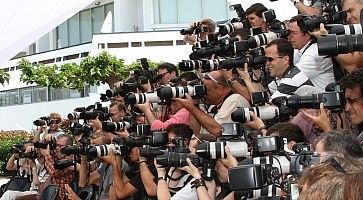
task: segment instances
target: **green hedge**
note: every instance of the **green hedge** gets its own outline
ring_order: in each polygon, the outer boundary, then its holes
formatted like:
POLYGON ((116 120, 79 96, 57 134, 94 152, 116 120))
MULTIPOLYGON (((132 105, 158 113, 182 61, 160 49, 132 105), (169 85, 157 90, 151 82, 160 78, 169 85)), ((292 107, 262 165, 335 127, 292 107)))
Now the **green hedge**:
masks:
POLYGON ((33 139, 33 135, 25 131, 0 131, 0 175, 4 175, 5 173, 4 168, 5 170, 5 166, 3 167, 1 166, 6 165, 6 164, 8 160, 11 156, 12 155, 10 151, 12 147, 13 143, 14 144, 20 143, 24 141, 28 141, 33 139))

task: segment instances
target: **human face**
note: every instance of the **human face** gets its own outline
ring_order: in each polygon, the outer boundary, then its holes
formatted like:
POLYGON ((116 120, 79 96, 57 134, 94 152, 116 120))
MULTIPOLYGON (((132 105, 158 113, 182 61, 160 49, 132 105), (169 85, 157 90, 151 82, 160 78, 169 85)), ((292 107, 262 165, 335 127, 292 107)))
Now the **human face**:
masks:
POLYGON ((289 24, 289 29, 291 33, 289 34, 288 39, 292 44, 293 48, 296 49, 300 50, 301 49, 311 40, 311 36, 309 34, 305 33, 302 32, 300 28, 297 24, 297 22, 293 22, 289 24))
POLYGON ((267 58, 266 65, 271 77, 276 77, 279 79, 281 79, 285 71, 288 67, 289 66, 287 56, 280 56, 278 53, 277 49, 277 45, 272 45, 272 46, 265 48, 265 55, 267 58))
POLYGON ((50 131, 57 131, 59 127, 59 122, 57 120, 51 119, 51 123, 49 125, 50 131))
POLYGON ((358 125, 359 124, 363 123, 363 99, 360 93, 360 89, 359 86, 356 86, 352 88, 347 88, 345 89, 345 93, 346 103, 345 110, 348 114, 351 120, 352 124, 358 125))
POLYGON ((137 162, 139 159, 139 148, 137 147, 133 147, 135 148, 132 148, 129 154, 129 157, 130 161, 135 162, 137 162))
POLYGON ((221 87, 220 83, 216 79, 218 71, 213 71, 209 73, 205 73, 202 78, 203 85, 205 85, 207 93, 204 97, 205 100, 207 104, 212 105, 217 105, 220 98, 220 95, 219 90, 221 87))
POLYGON ((358 2, 357 0, 345 0, 342 6, 343 11, 346 11, 347 15, 346 21, 347 19, 347 24, 359 24, 360 22, 360 12, 362 8, 358 2))
POLYGON ((117 105, 110 107, 109 112, 109 113, 111 116, 112 121, 115 122, 120 122, 122 119, 125 113, 123 111, 119 111, 118 107, 117 106, 117 105))
POLYGON ((175 75, 174 72, 170 73, 166 70, 168 69, 159 69, 158 71, 158 75, 162 76, 161 77, 160 83, 163 84, 168 84, 171 78, 173 78, 175 75), (172 75, 173 73, 174 75, 172 75))
POLYGON ((264 23, 264 22, 263 18, 258 17, 256 14, 257 13, 252 13, 248 15, 247 16, 247 17, 250 23, 252 28, 258 27, 262 27, 264 23))
POLYGON ((59 138, 56 142, 56 152, 58 155, 58 157, 63 158, 67 155, 65 155, 61 154, 60 151, 63 148, 67 146, 68 146, 67 141, 67 137, 63 137, 59 138))

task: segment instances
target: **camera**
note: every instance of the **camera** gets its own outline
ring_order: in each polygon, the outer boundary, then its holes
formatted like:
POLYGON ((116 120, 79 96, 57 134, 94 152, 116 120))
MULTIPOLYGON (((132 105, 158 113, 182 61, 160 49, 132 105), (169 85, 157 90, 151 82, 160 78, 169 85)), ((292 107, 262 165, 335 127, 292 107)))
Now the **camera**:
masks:
POLYGON ((226 158, 225 147, 226 146, 228 146, 230 150, 232 155, 235 157, 245 157, 250 155, 249 151, 248 150, 248 146, 246 142, 240 141, 234 141, 230 142, 226 141, 222 141, 224 142, 205 142, 197 146, 196 154, 201 157, 203 158, 210 159, 215 159, 226 158))
POLYGON ((318 48, 318 52, 320 56, 336 56, 339 54, 343 54, 352 53, 356 51, 363 51, 363 36, 362 34, 354 35, 340 35, 330 34, 324 37, 318 38, 317 42, 318 48))
POLYGON ((60 151, 62 154, 69 155, 76 155, 85 154, 86 151, 88 147, 86 146, 87 147, 81 146, 65 146, 67 147, 63 147, 60 151))
POLYGON ((42 142, 36 141, 34 144, 34 148, 36 148, 47 149, 49 144, 49 149, 55 149, 57 145, 56 146, 56 141, 54 140, 50 142, 42 142))
POLYGON ((138 86, 139 87, 137 83, 127 83, 127 82, 120 85, 114 89, 110 89, 106 90, 105 94, 106 98, 110 98, 119 95, 122 97, 124 97, 129 93, 137 90, 138 86))
POLYGON ((239 108, 231 114, 231 119, 236 122, 244 123, 249 122, 253 120, 249 112, 253 112, 255 115, 263 120, 271 120, 280 115, 280 112, 279 107, 278 107, 274 105, 262 105, 264 106, 259 106, 248 108, 239 108))
POLYGON ((351 24, 347 25, 339 24, 328 24, 326 25, 325 26, 326 31, 327 30, 329 34, 344 35, 355 35, 362 34, 362 25, 360 24, 351 24))
POLYGON ((308 108, 319 109, 320 107, 320 103, 323 103, 324 107, 325 108, 334 111, 338 112, 345 108, 345 100, 343 92, 338 91, 340 92, 328 92, 316 94, 312 94, 311 96, 301 96, 293 95, 289 98, 287 99, 286 104, 289 108, 295 109, 304 108, 308 108))
POLYGON ((43 125, 50 126, 48 125, 52 124, 57 122, 55 120, 51 120, 49 116, 45 116, 41 117, 33 122, 34 125, 37 126, 45 126, 43 125))
POLYGON ((57 170, 63 170, 69 167, 74 165, 74 160, 70 159, 71 160, 59 160, 54 163, 54 168, 57 170))
POLYGON ((232 19, 228 22, 222 25, 219 25, 219 34, 223 36, 224 35, 228 34, 237 30, 244 29, 249 29, 251 26, 246 16, 244 9, 243 9, 241 4, 234 4, 236 5, 232 5, 228 8, 232 11, 233 10, 235 10, 237 14, 237 18, 234 18, 232 19))
POLYGON ((86 154, 90 157, 94 158, 99 157, 106 156, 110 154, 111 153, 118 154, 122 156, 127 156, 130 152, 130 151, 129 147, 123 145, 115 144, 108 144, 104 145, 99 145, 93 146, 88 149, 87 150, 86 154))
POLYGON ((147 99, 149 102, 150 103, 159 103, 160 101, 155 91, 151 93, 131 93, 125 96, 124 100, 125 104, 129 105, 133 105, 146 103, 147 99))
POLYGON ((141 149, 140 150, 140 156, 147 158, 154 158, 158 156, 162 155, 166 152, 165 150, 161 150, 160 147, 145 147, 141 149))
POLYGON ((86 108, 84 107, 82 107, 74 109, 74 112, 68 114, 67 117, 69 120, 73 121, 77 121, 81 119, 86 120, 93 120, 97 118, 97 116, 100 121, 107 121, 110 117, 110 115, 108 113, 108 108, 106 107, 102 107, 102 104, 99 102, 97 102, 93 105, 91 105, 86 108))
POLYGON ((180 30, 180 34, 183 35, 192 35, 194 33, 197 35, 198 34, 206 32, 210 32, 208 31, 208 27, 201 27, 201 23, 199 21, 197 25, 198 26, 190 27, 192 28, 182 29, 180 30))
POLYGON ((125 145, 129 147, 141 147, 144 145, 148 145, 156 147, 163 146, 165 146, 168 142, 168 135, 166 131, 162 131, 158 132, 153 132, 151 136, 145 136, 131 137, 126 139, 123 143, 125 145))
POLYGON ((200 99, 201 98, 207 93, 206 89, 204 85, 197 85, 191 86, 187 85, 189 86, 182 86, 172 87, 168 87, 168 86, 160 88, 157 92, 157 96, 162 100, 169 100, 173 98, 185 98, 186 96, 186 94, 188 94, 194 98, 200 99))
POLYGON ((199 60, 183 60, 183 61, 178 63, 179 70, 184 71, 188 71, 197 70, 201 69, 202 73, 218 70, 219 64, 220 64, 218 59, 209 59, 211 60, 205 59, 201 59, 199 60))
POLYGON ((92 130, 92 127, 90 125, 86 124, 73 124, 73 126, 71 128, 71 133, 74 135, 79 135, 83 134, 84 137, 88 137, 90 134, 92 130))
POLYGON ((130 123, 126 121, 123 121, 119 122, 102 122, 102 130, 108 132, 118 132, 126 129, 130 129, 131 127, 130 123))
POLYGON ((167 152, 162 155, 157 156, 156 159, 156 163, 163 166, 174 167, 183 167, 188 165, 187 161, 186 163, 186 158, 189 158, 194 165, 198 167, 203 165, 203 161, 199 156, 186 153, 171 152, 167 152))

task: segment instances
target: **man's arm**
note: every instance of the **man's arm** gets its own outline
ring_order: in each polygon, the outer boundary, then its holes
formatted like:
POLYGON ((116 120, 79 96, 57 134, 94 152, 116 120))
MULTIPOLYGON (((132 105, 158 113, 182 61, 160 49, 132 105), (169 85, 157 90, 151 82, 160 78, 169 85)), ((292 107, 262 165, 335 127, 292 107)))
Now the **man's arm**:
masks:
POLYGON ((6 170, 11 171, 12 171, 16 170, 16 166, 15 163, 18 158, 19 157, 15 156, 15 154, 13 154, 8 161, 6 166, 6 170))
POLYGON ((214 118, 210 116, 206 113, 194 105, 193 99, 192 99, 190 95, 186 94, 187 99, 175 98, 173 99, 176 101, 177 101, 192 114, 194 115, 194 116, 201 125, 205 128, 213 135, 217 137, 220 137, 222 132, 222 127, 214 118))
POLYGON ((150 196, 156 196, 157 194, 157 186, 154 181, 154 177, 155 178, 148 167, 146 161, 145 162, 141 161, 139 165, 140 173, 142 182, 144 185, 146 193, 150 196))
POLYGON ((338 62, 340 65, 342 67, 349 73, 358 69, 361 68, 361 63, 363 63, 363 52, 352 52, 354 53, 344 54, 340 54, 336 57, 335 57, 338 62))
POLYGON ((321 13, 321 11, 317 8, 310 6, 308 6, 301 2, 297 2, 296 1, 295 6, 298 10, 301 13, 299 14, 315 15, 320 15, 321 13))

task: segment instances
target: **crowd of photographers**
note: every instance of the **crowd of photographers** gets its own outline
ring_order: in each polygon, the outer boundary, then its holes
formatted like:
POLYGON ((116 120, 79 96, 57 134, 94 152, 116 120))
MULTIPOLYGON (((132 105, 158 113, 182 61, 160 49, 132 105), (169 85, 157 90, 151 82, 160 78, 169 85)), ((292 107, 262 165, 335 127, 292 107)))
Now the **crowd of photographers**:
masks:
POLYGON ((111 101, 109 107, 103 107, 101 103, 75 109, 64 120, 57 112, 33 121, 37 128, 33 141, 14 145, 13 154, 7 164, 6 170, 17 170, 18 177, 24 177, 30 183, 27 189, 7 189, 9 184, 1 188, 2 199, 49 199, 45 195, 56 194, 59 199, 210 199, 247 199, 251 198, 296 199, 363 199, 363 153, 362 149, 363 133, 363 69, 360 69, 363 58, 362 13, 363 3, 358 0, 330 1, 318 0, 307 6, 299 0, 292 0, 300 14, 284 22, 277 21, 274 11, 257 2, 244 11, 240 4, 231 6, 237 13, 237 18, 217 23, 208 18, 192 23, 189 28, 181 30, 185 42, 193 46, 190 60, 184 60, 176 66, 170 63, 160 63, 155 70, 149 68, 146 58, 141 60, 140 70, 133 71, 127 80, 121 81, 101 96, 101 101, 111 101), (69 134, 60 129, 60 123, 70 128, 69 134), (57 186, 52 192, 47 191, 50 185, 57 186))

